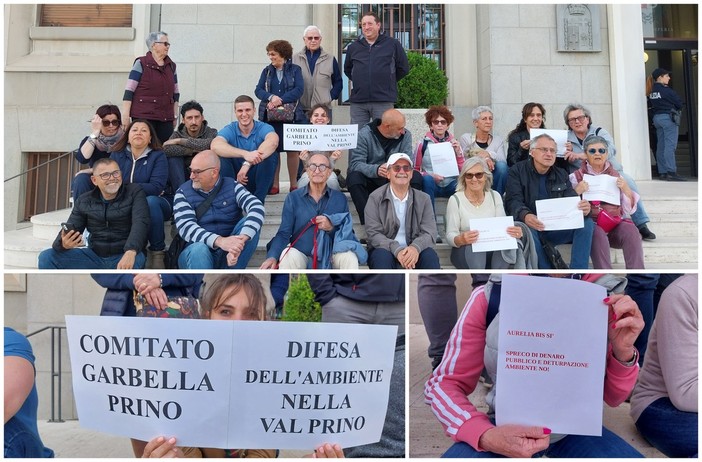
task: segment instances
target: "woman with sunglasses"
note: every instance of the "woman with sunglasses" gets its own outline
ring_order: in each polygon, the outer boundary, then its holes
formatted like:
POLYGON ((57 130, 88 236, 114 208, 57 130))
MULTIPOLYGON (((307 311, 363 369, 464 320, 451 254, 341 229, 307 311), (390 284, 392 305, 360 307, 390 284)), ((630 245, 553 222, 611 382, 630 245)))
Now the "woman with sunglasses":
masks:
POLYGON ((81 170, 74 177, 71 188, 74 203, 81 194, 92 190, 94 186, 91 180, 92 166, 97 159, 109 157, 113 145, 120 139, 124 132, 121 123, 121 114, 119 109, 116 105, 106 104, 99 107, 90 122, 91 126, 91 133, 82 140, 78 149, 74 153, 76 160, 82 165, 88 164, 89 168, 81 170))
POLYGON ((622 249, 624 254, 626 269, 644 269, 642 238, 635 224, 630 219, 622 219, 624 215, 630 216, 635 210, 640 196, 632 190, 608 160, 608 144, 606 139, 600 136, 592 135, 584 140, 583 147, 587 159, 578 170, 572 173, 569 177, 575 191, 580 195, 589 190, 589 183, 584 179, 585 174, 595 176, 606 175, 616 178, 616 186, 620 191, 619 204, 614 204, 603 201, 590 201, 591 207, 590 217, 597 225, 593 234, 591 250, 591 257, 594 269, 612 269, 610 247, 622 249))
MULTIPOLYGON (((201 318, 219 321, 265 321, 268 317, 266 311, 266 298, 265 291, 260 281, 256 276, 249 274, 232 274, 220 276, 211 283, 201 300, 201 318)), ((200 458, 277 458, 280 452, 275 449, 228 449, 185 447, 177 446, 177 437, 169 437, 159 436, 147 442, 132 439, 132 444, 135 456, 145 458, 170 458, 177 457, 200 458)), ((325 443, 316 448, 311 458, 340 458, 344 457, 342 448, 336 444, 325 443)))
MULTIPOLYGON (((423 191, 429 195, 435 214, 435 197, 449 197, 455 193, 458 176, 445 177, 434 172, 431 156, 426 150, 431 150, 430 144, 440 143, 450 143, 455 155, 455 160, 459 173, 465 161, 463 151, 457 139, 448 132, 448 127, 454 122, 454 117, 447 106, 431 106, 425 114, 425 120, 429 128, 424 137, 418 144, 416 150, 414 169, 421 173, 423 181, 423 191)), ((436 242, 441 242, 438 236, 436 242)))
POLYGON ((114 146, 111 156, 119 165, 124 184, 135 183, 140 185, 146 194, 150 215, 150 222, 148 239, 147 268, 165 268, 165 236, 164 221, 171 216, 173 197, 165 193, 168 176, 168 162, 154 128, 147 120, 134 120, 126 126, 126 130, 123 136, 114 146))
MULTIPOLYGON (((330 111, 329 107, 323 104, 315 104, 308 113, 309 121, 314 125, 326 125, 330 123, 330 111)), ((341 150, 336 150, 328 154, 332 171, 327 182, 328 187, 335 190, 340 191, 340 187, 337 175, 333 170, 335 165, 335 161, 341 157, 341 150)), ((306 168, 301 177, 298 179, 297 183, 298 189, 308 185, 310 180, 306 168)), ((300 160, 305 164, 308 160, 312 153, 307 150, 302 150, 299 155, 300 160)))
POLYGON ((281 223, 276 234, 267 246, 267 257, 260 269, 305 269, 309 268, 358 269, 360 263, 365 263, 366 252, 354 234, 346 196, 339 191, 330 189, 327 184, 331 171, 330 159, 324 154, 316 153, 311 156, 306 163, 306 169, 310 178, 309 184, 289 193, 284 201, 281 223), (333 245, 333 250, 322 244, 323 240, 333 245))
POLYGON ((146 39, 146 45, 149 51, 143 56, 136 59, 130 72, 123 97, 122 120, 123 125, 128 125, 131 119, 140 119, 147 120, 153 125, 161 144, 165 143, 170 137, 176 126, 179 112, 178 108, 179 92, 176 65, 168 56, 171 44, 167 34, 162 32, 151 32, 146 39))
MULTIPOLYGON (((485 160, 481 157, 475 156, 466 160, 460 175, 455 194, 448 200, 446 212, 446 235, 448 242, 451 246, 451 262, 458 269, 504 269, 509 268, 500 251, 484 252, 473 252, 472 245, 479 239, 479 231, 471 230, 470 219, 486 218, 506 216, 501 196, 498 192, 491 189, 493 176, 485 160)), ((507 233, 517 239, 521 239, 523 234, 522 228, 518 226, 507 227, 507 233)))

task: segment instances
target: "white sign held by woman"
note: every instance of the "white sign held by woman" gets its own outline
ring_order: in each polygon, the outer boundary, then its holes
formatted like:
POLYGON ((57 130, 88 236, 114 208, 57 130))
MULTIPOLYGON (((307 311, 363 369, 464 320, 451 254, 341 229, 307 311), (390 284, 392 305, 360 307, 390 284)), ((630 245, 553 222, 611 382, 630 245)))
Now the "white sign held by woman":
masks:
POLYGON ((498 425, 512 424, 544 426, 556 433, 601 436, 605 365, 607 346, 607 332, 608 308, 602 301, 608 295, 604 287, 585 281, 547 277, 503 275, 500 306, 497 374, 499 387, 496 402, 496 421, 498 425))
POLYGON ((175 436, 180 446, 220 448, 258 448, 311 449, 324 442, 332 442, 347 447, 379 441, 386 414, 397 327, 373 325, 244 321, 224 321, 115 317, 67 316, 66 321, 73 377, 73 389, 81 426, 147 441, 157 436, 175 436))

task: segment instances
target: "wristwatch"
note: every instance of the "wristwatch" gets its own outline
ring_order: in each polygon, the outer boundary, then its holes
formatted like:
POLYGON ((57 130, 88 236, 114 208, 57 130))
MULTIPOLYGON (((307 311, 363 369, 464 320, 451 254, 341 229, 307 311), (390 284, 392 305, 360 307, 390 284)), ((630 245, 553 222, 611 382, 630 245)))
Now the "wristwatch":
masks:
POLYGON ((92 133, 91 134, 90 132, 89 137, 92 140, 97 139, 97 135, 96 135, 92 133))
POLYGON ((639 357, 639 353, 637 349, 635 347, 634 350, 634 354, 633 358, 629 361, 625 362, 617 359, 618 363, 619 361, 623 366, 627 367, 631 367, 635 365, 638 361, 639 357))
POLYGON ((242 166, 246 166, 250 167, 251 165, 251 163, 247 161, 244 161, 242 165, 242 166))

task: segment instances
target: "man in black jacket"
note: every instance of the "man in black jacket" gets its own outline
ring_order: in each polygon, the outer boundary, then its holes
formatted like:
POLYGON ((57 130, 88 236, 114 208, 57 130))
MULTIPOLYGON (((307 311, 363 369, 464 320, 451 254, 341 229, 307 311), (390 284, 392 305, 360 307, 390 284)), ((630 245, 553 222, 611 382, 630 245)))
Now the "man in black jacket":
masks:
POLYGON ((322 322, 398 325, 398 331, 393 368, 390 384, 390 395, 387 412, 380 441, 376 443, 362 445, 344 449, 345 458, 386 458, 405 458, 405 418, 404 396, 405 334, 405 274, 310 274, 306 276, 315 295, 315 300, 322 305, 322 322))
POLYGON ((82 194, 76 202, 69 218, 55 240, 51 248, 44 251, 39 255, 38 268, 43 269, 122 269, 143 268, 145 263, 144 249, 146 245, 150 219, 145 193, 138 184, 123 184, 119 165, 113 160, 106 157, 95 162, 91 179, 96 187, 93 191, 82 194), (86 228, 90 232, 89 247, 84 246, 82 234, 86 228))
POLYGON ((397 98, 397 82, 403 78, 410 70, 407 56, 400 41, 381 33, 381 23, 379 17, 373 12, 367 12, 362 16, 361 23, 363 36, 347 46, 344 68, 344 73, 352 82, 350 98, 351 105, 350 118, 352 124, 358 124, 359 128, 371 120, 380 118, 385 111, 393 108, 397 98))
POLYGON ((570 269, 588 269, 594 222, 586 216, 590 213, 590 203, 582 199, 578 204, 578 209, 585 215, 583 228, 553 231, 546 231, 543 222, 539 220, 536 214, 536 201, 539 200, 577 196, 568 178, 568 172, 554 165, 556 158, 556 142, 548 135, 543 134, 531 140, 529 158, 517 163, 510 168, 505 193, 505 207, 506 213, 513 216, 515 221, 522 221, 531 229, 536 245, 539 269, 550 269, 551 265, 540 243, 541 235, 553 245, 572 243, 570 269))

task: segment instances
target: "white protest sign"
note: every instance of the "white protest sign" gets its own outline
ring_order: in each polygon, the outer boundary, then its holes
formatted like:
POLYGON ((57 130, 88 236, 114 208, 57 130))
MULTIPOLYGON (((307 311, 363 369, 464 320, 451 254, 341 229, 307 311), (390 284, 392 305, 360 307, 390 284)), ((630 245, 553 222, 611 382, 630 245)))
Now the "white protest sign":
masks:
POLYGON ((326 151, 343 150, 356 148, 358 127, 356 124, 350 125, 317 125, 283 124, 284 151, 300 151, 304 150, 313 151, 326 151))
POLYGON ((176 436, 179 445, 230 449, 251 448, 310 449, 323 442, 335 442, 347 447, 379 441, 386 414, 397 326, 314 323, 287 323, 112 317, 67 316, 66 321, 73 376, 73 388, 81 426, 147 441, 157 436, 176 436))
POLYGON ((270 447, 294 449, 308 449, 324 442, 339 442, 344 448, 378 441, 381 434, 388 402, 389 385, 395 346, 396 327, 376 325, 262 322, 257 329, 238 329, 235 336, 233 353, 237 367, 232 379, 232 395, 246 398, 233 400, 231 412, 237 421, 238 431, 229 435, 234 447, 270 447))
POLYGON ((538 136, 544 134, 546 134, 553 138, 556 143, 557 147, 557 157, 564 157, 565 151, 566 151, 565 146, 567 139, 568 134, 567 130, 553 129, 530 129, 529 133, 532 140, 538 136))
POLYGON ((615 205, 620 205, 620 200, 621 198, 620 191, 616 184, 617 178, 606 174, 600 175, 593 175, 585 174, 583 177, 583 181, 587 182, 589 187, 587 191, 583 193, 583 199, 590 201, 600 201, 615 205))
POLYGON ((503 275, 500 308, 497 375, 498 385, 496 399, 496 421, 497 425, 510 424, 533 425, 549 428, 555 433, 601 436, 605 365, 606 357, 608 308, 602 301, 607 295, 605 287, 579 280, 529 276, 503 275))
POLYGON ((578 229, 584 227, 584 216, 582 211, 578 208, 578 204, 581 200, 579 196, 540 200, 535 201, 537 212, 537 217, 544 225, 546 231, 559 230, 578 229))
POLYGON ((479 231, 478 240, 472 244, 472 251, 477 252, 494 251, 508 249, 517 249, 517 240, 507 233, 507 227, 514 226, 514 220, 512 216, 506 216, 504 217, 497 217, 474 219, 469 220, 470 229, 479 231))
POLYGON ((456 155, 453 146, 448 142, 441 143, 433 143, 428 145, 427 148, 431 161, 431 165, 433 173, 446 177, 456 177, 459 173, 456 159, 456 155))

